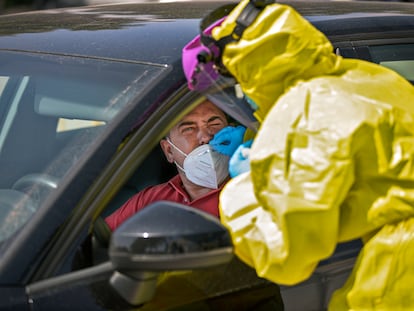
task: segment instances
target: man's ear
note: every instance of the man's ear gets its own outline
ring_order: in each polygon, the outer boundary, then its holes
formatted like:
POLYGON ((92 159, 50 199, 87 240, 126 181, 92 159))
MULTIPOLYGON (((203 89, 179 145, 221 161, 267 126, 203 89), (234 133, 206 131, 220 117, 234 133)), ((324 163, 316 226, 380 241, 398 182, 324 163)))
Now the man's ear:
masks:
POLYGON ((172 152, 172 147, 170 143, 165 139, 163 139, 160 141, 160 145, 165 155, 168 162, 173 163, 174 161, 173 155, 172 152))

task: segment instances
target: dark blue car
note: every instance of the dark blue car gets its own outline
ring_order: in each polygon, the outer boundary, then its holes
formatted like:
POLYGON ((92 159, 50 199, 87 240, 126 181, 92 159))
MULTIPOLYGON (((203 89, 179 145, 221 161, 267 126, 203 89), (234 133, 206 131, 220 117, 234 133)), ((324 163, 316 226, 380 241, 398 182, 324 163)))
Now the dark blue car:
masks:
MULTIPOLYGON (((163 156, 157 144, 169 128, 196 104, 200 94, 188 91, 181 67, 181 48, 198 33, 200 19, 224 2, 182 2, 145 3, 76 7, 0 16, 0 310, 284 310, 312 310, 325 310, 331 294, 348 276, 361 245, 360 240, 340 245, 333 256, 322 262, 309 280, 293 287, 278 286, 256 276, 256 272, 234 257, 229 234, 217 219, 173 203, 159 202, 137 214, 110 235, 102 219, 143 187, 165 181, 175 173, 163 156)), ((329 38, 335 47, 334 53, 347 57, 363 59, 394 69, 409 80, 414 82, 414 6, 408 3, 321 1, 290 1, 292 5, 329 38)))

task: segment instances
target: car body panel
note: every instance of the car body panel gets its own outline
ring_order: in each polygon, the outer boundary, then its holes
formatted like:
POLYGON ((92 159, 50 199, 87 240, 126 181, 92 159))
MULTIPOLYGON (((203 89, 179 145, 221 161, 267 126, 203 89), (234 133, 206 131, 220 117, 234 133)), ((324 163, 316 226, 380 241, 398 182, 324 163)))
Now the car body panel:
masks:
MULTIPOLYGON (((148 3, 69 8, 31 13, 23 13, 0 17, 0 33, 2 37, 0 48, 80 55, 162 63, 166 63, 173 57, 182 55, 175 47, 187 43, 188 36, 197 34, 199 21, 207 12, 226 2, 202 1, 190 4, 186 1, 173 3, 148 3), (156 36, 164 35, 158 40, 148 40, 155 32, 156 36), (166 59, 156 53, 161 51, 166 59), (145 46, 138 44, 144 40, 145 46), (156 21, 156 25, 150 24, 156 21), (13 26, 19 24, 18 28, 13 26)), ((334 42, 341 41, 345 38, 361 40, 383 38, 385 32, 387 37, 394 38, 399 36, 412 38, 413 14, 414 9, 411 4, 401 3, 391 5, 381 2, 376 3, 356 2, 349 3, 322 1, 281 1, 293 6, 334 42), (378 30, 377 18, 381 18, 382 29, 378 30), (361 20, 365 21, 361 32, 361 20), (407 25, 411 25, 411 29, 407 29, 407 25)))
MULTIPOLYGON (((0 296, 9 297, 0 307, 6 309, 14 304, 34 310, 74 309, 67 301, 75 301, 91 310, 99 310, 124 307, 124 301, 106 284, 110 273, 106 270, 94 277, 86 277, 97 265, 87 266, 81 257, 90 242, 88 237, 98 216, 113 204, 119 193, 125 190, 128 180, 138 179, 142 187, 159 179, 150 169, 155 169, 154 161, 162 161, 162 155, 151 152, 170 126, 191 108, 199 95, 188 91, 181 67, 181 48, 198 33, 199 22, 209 11, 226 2, 200 1, 171 3, 141 3, 69 8, 0 16, 0 55, 9 55, 0 67, 0 79, 17 68, 18 55, 62 64, 59 69, 45 85, 55 86, 58 94, 60 77, 70 70, 62 65, 72 62, 85 70, 84 85, 110 83, 111 78, 124 87, 121 97, 125 102, 117 115, 108 119, 105 127, 86 142, 86 147, 54 189, 27 223, 1 248, 4 252, 0 257, 0 296), (110 65, 129 68, 140 77, 138 68, 152 68, 158 73, 147 83, 142 83, 132 75, 128 81, 103 73, 110 65), (96 72, 88 76, 86 69, 89 64, 95 64, 96 72), (79 260, 84 266, 74 266, 79 260), (109 296, 113 302, 104 301, 109 296)), ((382 63, 387 52, 376 51, 374 47, 388 45, 396 47, 410 46, 399 56, 402 60, 413 59, 414 27, 414 8, 412 4, 403 3, 283 1, 292 5, 331 40, 337 54, 382 63)), ((311 279, 294 287, 282 287, 287 310, 295 310, 307 303, 316 309, 325 307, 332 291, 343 283, 361 246, 358 240, 343 249, 340 245, 332 259, 322 262, 311 279)), ((217 275, 226 270, 225 266, 209 271, 194 271, 185 277, 193 284, 201 278, 206 282, 197 284, 203 293, 195 299, 194 293, 175 301, 175 305, 204 306, 207 300, 226 296, 231 288, 242 288, 236 284, 221 288, 217 282, 224 282, 228 276, 222 279, 217 275)), ((245 271, 239 282, 246 284, 246 291, 269 283, 256 277, 251 269, 242 266, 245 271)), ((14 96, 26 78, 23 71, 14 88, 5 89, 0 98, 0 130, 6 123, 2 118, 6 95, 14 96)), ((160 309, 161 296, 140 308, 144 310, 160 309)), ((73 92, 76 98, 88 97, 88 91, 75 84, 73 92)), ((42 113, 51 115, 53 106, 43 100, 42 113)), ((50 172, 51 166, 47 166, 47 170, 30 172, 44 177, 44 172, 50 172)), ((47 73, 47 67, 39 66, 38 72, 47 73)), ((77 69, 71 73, 74 77, 83 70, 77 69)), ((124 195, 124 199, 139 189, 135 188, 129 193, 124 195)), ((75 153, 66 152, 69 160, 75 153)), ((171 168, 157 167, 161 172, 171 168)), ((27 77, 32 68, 27 66, 27 77)), ((65 165, 62 160, 55 165, 65 165)), ((7 171, 11 166, 0 168, 7 171)), ((4 181, 4 186, 13 183, 4 181)), ((108 101, 98 97, 97 101, 108 101)))

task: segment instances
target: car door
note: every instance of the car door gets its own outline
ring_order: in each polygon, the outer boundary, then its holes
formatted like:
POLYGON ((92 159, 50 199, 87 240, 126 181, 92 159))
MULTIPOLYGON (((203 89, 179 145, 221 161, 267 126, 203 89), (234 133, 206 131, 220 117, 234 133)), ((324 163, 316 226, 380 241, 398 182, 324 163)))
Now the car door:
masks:
MULTIPOLYGON (((157 310, 213 310, 231 305, 238 310, 248 310, 251 306, 264 301, 263 310, 282 310, 278 286, 258 277, 255 271, 233 257, 230 240, 228 246, 227 260, 218 263, 206 252, 200 254, 200 258, 205 258, 206 262, 202 267, 193 267, 194 257, 183 267, 175 269, 166 260, 157 279, 158 283, 153 296, 144 303, 139 299, 148 292, 146 281, 152 277, 146 270, 133 272, 136 279, 144 278, 146 282, 133 285, 132 289, 119 280, 119 275, 108 255, 108 248, 99 241, 95 228, 102 219, 97 217, 87 218, 93 214, 104 215, 121 204, 130 194, 129 189, 132 183, 137 191, 149 183, 159 183, 171 176, 171 170, 162 166, 160 151, 157 146, 159 139, 163 137, 170 126, 196 103, 198 95, 189 92, 184 84, 162 107, 154 112, 139 129, 131 133, 111 161, 79 204, 78 208, 62 228, 61 239, 68 238, 75 223, 85 223, 85 230, 78 229, 77 237, 70 237, 71 242, 64 246, 64 250, 56 246, 56 251, 52 249, 47 267, 50 271, 44 270, 42 275, 49 275, 29 284, 26 288, 32 310, 72 310, 76 308, 84 308, 90 310, 122 309, 157 310), (132 290, 135 294, 124 297, 124 293, 132 290), (118 282, 122 283, 122 290, 117 290, 118 282), (114 188, 120 188, 116 191, 109 191, 114 188)), ((166 232, 165 237, 169 239, 176 234, 180 235, 180 228, 184 228, 186 224, 193 224, 193 220, 176 223, 173 231, 166 232)), ((214 238, 208 245, 212 245, 221 239, 214 238)), ((171 218, 167 223, 174 224, 175 219, 171 218)), ((210 218, 203 214, 202 219, 210 218)), ((208 222, 219 222, 215 219, 208 222)), ((209 232, 210 238, 215 236, 209 232)), ((159 231, 154 224, 154 230, 159 231)), ((227 229, 222 231, 227 234, 227 229)))

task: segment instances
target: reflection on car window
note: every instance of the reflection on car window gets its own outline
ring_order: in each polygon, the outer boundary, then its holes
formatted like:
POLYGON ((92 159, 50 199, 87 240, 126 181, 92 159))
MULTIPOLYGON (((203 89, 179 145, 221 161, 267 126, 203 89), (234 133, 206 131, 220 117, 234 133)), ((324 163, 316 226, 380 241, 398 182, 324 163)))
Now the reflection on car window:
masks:
POLYGON ((101 121, 91 120, 69 119, 63 118, 59 118, 59 120, 57 126, 57 132, 63 132, 72 130, 77 129, 85 128, 94 127, 102 125, 105 125, 105 122, 101 121))
POLYGON ((9 78, 10 77, 5 76, 7 77, 3 76, 0 76, 0 96, 1 96, 3 92, 7 82, 9 78))
POLYGON ((410 81, 414 81, 414 60, 399 60, 397 61, 384 61, 380 62, 380 65, 387 67, 397 72, 401 75, 403 76, 410 81))
POLYGON ((373 61, 381 65, 389 68, 397 72, 413 83, 414 83, 414 44, 402 44, 398 45, 373 46, 369 48, 372 56, 373 61))
POLYGON ((53 190, 57 189, 67 173, 73 171, 81 158, 99 138, 119 112, 128 108, 128 104, 164 72, 165 68, 160 66, 84 58, 12 52, 1 52, 0 77, 0 172, 0 188, 1 192, 0 203, 0 242, 17 230, 41 207, 43 202, 53 190))

